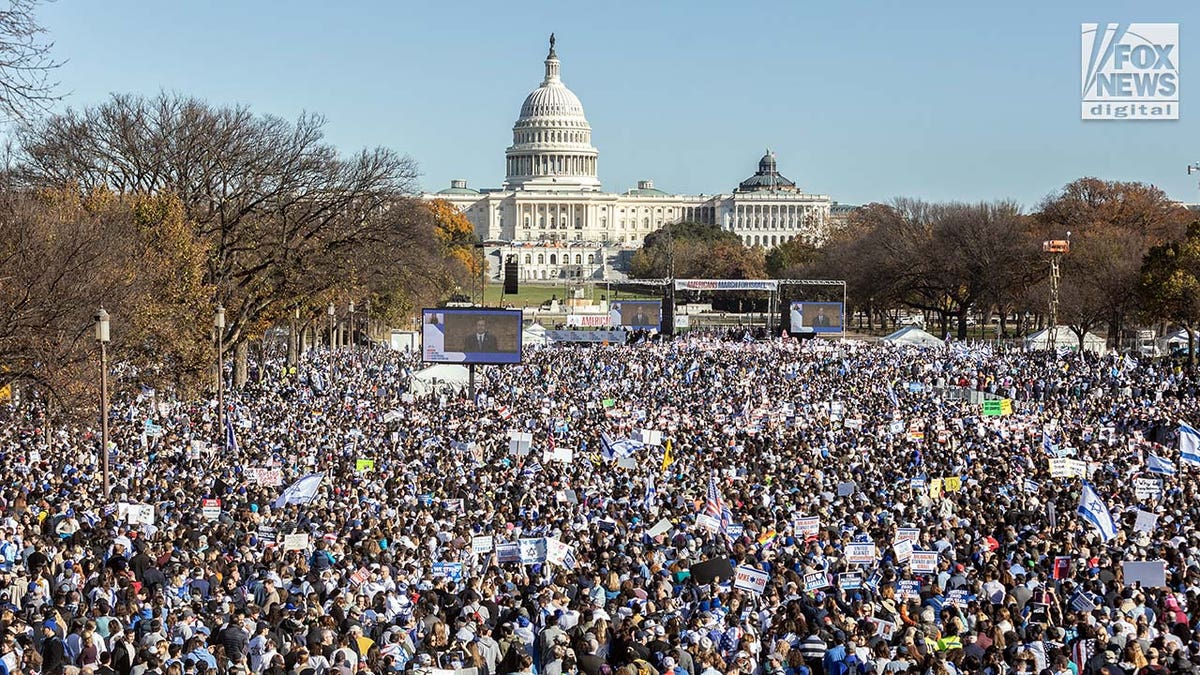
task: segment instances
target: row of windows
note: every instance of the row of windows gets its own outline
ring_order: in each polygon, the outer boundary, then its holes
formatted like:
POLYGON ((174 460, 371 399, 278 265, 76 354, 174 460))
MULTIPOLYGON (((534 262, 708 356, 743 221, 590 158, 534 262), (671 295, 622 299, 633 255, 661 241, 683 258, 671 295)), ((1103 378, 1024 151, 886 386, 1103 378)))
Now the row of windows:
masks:
MULTIPOLYGON (((771 247, 783 244, 794 239, 797 235, 789 235, 777 236, 775 235, 765 236, 756 235, 752 236, 748 235, 744 237, 745 246, 758 246, 771 247)), ((815 245, 816 239, 810 236, 802 236, 803 241, 811 245, 815 245)))
POLYGON ((588 132, 584 131, 545 130, 543 131, 520 131, 515 134, 515 143, 552 143, 556 142, 569 143, 589 143, 588 132))
MULTIPOLYGON (((533 254, 527 252, 524 256, 524 264, 528 265, 533 264, 533 254)), ((546 264, 546 254, 540 252, 536 257, 537 264, 546 264)), ((549 256, 549 264, 554 265, 558 264, 558 254, 551 253, 549 256)), ((584 259, 582 254, 574 254, 574 264, 578 265, 583 264, 584 259)), ((587 265, 595 264, 595 254, 588 254, 586 258, 587 265)), ((570 264, 570 254, 562 254, 562 265, 570 264)))

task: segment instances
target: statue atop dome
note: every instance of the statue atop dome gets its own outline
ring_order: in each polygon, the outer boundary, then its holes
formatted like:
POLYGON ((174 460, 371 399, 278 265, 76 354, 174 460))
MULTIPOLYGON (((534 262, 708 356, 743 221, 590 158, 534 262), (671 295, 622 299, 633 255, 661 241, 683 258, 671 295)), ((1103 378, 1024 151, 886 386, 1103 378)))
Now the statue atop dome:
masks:
POLYGON ((549 39, 549 45, 550 49, 547 58, 556 57, 555 49, 555 45, 556 41, 555 34, 552 32, 549 39))

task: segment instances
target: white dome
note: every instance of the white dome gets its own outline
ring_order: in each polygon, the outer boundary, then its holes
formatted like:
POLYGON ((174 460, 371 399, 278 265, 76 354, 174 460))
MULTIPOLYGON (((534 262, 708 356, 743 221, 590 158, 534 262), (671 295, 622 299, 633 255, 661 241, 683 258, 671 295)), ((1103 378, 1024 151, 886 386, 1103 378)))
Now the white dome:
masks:
POLYGON ((560 80, 560 65, 551 36, 551 50, 545 59, 545 75, 541 84, 526 97, 521 107, 520 115, 513 128, 513 143, 506 151, 506 189, 537 190, 600 190, 596 169, 598 152, 591 144, 591 129, 579 98, 560 80))
POLYGON ((543 84, 528 95, 522 106, 520 116, 521 120, 537 117, 572 117, 585 118, 583 107, 577 96, 559 81, 543 84))

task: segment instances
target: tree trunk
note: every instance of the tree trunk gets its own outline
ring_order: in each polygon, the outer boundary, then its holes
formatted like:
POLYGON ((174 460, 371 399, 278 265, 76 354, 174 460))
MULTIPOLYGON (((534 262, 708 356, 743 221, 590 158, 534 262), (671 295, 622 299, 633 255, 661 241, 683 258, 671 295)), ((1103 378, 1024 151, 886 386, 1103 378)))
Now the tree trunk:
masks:
POLYGON ((1187 332, 1188 340, 1188 361, 1189 369, 1194 369, 1196 364, 1195 349, 1195 335, 1193 330, 1190 325, 1184 327, 1187 332))
POLYGON ((967 316, 969 312, 969 307, 963 307, 957 314, 957 338, 961 341, 965 341, 967 338, 967 316))
POLYGON ((239 389, 244 386, 248 378, 248 343, 245 341, 238 343, 235 349, 235 362, 234 381, 233 386, 239 389))
POLYGON ((938 313, 939 317, 940 331, 939 337, 944 340, 948 337, 949 331, 949 313, 945 311, 939 311, 938 313))
POLYGON ((289 331, 287 361, 288 367, 293 366, 297 363, 300 339, 299 332, 299 327, 293 323, 289 331))

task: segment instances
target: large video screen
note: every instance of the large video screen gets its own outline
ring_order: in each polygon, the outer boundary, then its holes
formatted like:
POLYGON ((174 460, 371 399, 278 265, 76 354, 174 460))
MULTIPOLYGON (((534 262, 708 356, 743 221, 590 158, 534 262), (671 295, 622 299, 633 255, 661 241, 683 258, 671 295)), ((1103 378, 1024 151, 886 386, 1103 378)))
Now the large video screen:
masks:
POLYGON ((422 340, 422 357, 425 362, 438 363, 480 364, 496 364, 519 363, 521 359, 521 328, 522 312, 518 310, 508 310, 465 308, 423 309, 422 340))
POLYGON ((612 326, 637 329, 660 329, 661 321, 661 301, 657 300, 648 301, 643 300, 635 301, 615 301, 610 304, 610 322, 612 326))
POLYGON ((843 304, 839 302, 813 302, 795 301, 790 304, 789 315, 789 331, 794 334, 809 332, 822 333, 840 333, 843 329, 843 304))

